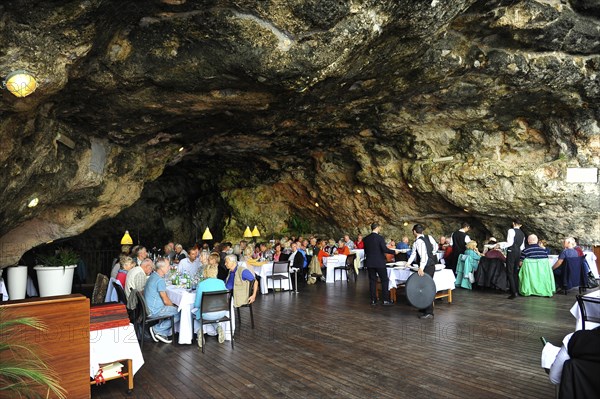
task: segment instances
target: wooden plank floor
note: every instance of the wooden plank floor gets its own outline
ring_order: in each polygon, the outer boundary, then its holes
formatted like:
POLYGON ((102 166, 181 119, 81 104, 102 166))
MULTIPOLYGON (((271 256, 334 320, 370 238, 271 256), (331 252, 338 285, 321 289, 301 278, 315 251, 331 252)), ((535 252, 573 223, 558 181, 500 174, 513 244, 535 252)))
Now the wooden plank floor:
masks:
POLYGON ((574 329, 575 321, 569 310, 575 301, 575 290, 568 295, 556 295, 552 298, 522 297, 508 301, 507 294, 455 289, 453 304, 436 301, 435 320, 419 320, 415 311, 400 294, 398 303, 391 307, 369 306, 367 274, 362 271, 358 283, 316 284, 299 294, 279 293, 259 297, 254 306, 256 329, 250 329, 247 311, 242 313, 242 326, 233 351, 228 341, 220 346, 214 337, 207 338, 205 355, 196 346, 147 342, 144 347, 145 364, 135 377, 135 387, 133 396, 125 396, 125 381, 112 381, 102 386, 92 387, 92 398, 136 397, 141 398, 415 398, 553 398, 554 389, 540 365, 541 335, 558 344, 565 334, 574 329))

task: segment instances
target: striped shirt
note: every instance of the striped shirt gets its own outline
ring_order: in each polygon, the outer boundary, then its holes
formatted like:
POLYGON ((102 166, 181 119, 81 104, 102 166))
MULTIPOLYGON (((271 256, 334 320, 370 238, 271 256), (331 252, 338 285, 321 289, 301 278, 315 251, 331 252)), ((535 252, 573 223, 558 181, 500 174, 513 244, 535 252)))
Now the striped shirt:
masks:
POLYGON ((547 253, 545 249, 540 247, 538 244, 533 244, 531 245, 526 247, 521 253, 520 259, 523 260, 524 258, 537 259, 547 259, 548 257, 547 253))

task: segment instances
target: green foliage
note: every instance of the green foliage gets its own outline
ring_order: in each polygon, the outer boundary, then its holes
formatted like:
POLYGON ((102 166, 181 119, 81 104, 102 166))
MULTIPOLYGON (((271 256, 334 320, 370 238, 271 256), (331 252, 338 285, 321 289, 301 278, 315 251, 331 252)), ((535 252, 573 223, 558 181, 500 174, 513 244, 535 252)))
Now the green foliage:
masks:
POLYGON ((46 331, 46 326, 36 318, 29 317, 11 318, 7 317, 6 310, 0 307, 0 397, 27 398, 41 398, 48 397, 51 392, 57 397, 62 399, 66 398, 66 392, 60 385, 57 373, 48 366, 38 355, 39 349, 32 345, 21 340, 23 330, 30 328, 42 331, 46 331), (47 390, 45 395, 39 393, 41 386, 47 390))
POLYGON ((45 256, 41 255, 37 256, 38 261, 41 265, 48 266, 63 266, 76 265, 80 258, 78 254, 73 250, 69 248, 59 248, 54 255, 45 256))

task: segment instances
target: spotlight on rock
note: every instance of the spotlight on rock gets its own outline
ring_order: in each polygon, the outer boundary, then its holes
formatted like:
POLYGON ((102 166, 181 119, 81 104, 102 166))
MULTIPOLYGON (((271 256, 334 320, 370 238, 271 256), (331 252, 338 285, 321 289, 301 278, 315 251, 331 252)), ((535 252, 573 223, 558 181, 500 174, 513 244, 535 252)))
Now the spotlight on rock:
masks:
POLYGON ((10 92, 17 97, 25 97, 31 94, 35 91, 37 87, 37 83, 35 79, 29 72, 23 70, 19 70, 10 73, 3 82, 2 86, 6 88, 10 92))

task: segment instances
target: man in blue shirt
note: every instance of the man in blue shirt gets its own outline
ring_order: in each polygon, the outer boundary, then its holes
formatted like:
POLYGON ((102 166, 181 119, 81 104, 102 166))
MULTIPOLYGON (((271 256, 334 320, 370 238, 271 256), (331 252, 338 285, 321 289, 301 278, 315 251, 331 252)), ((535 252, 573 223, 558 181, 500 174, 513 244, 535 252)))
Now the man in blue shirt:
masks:
MULTIPOLYGON (((234 290, 234 286, 235 282, 235 276, 238 270, 237 259, 236 255, 227 255, 225 259, 225 267, 229 270, 229 274, 226 281, 226 288, 229 290, 234 290)), ((253 273, 246 268, 241 272, 241 280, 244 281, 253 282, 253 294, 248 297, 247 304, 251 304, 255 301, 258 289, 258 282, 253 273)), ((234 298, 237 293, 234 291, 234 298)), ((245 295, 249 295, 246 292, 245 295)), ((234 305, 235 303, 235 298, 234 299, 234 305)))
MULTIPOLYGON (((144 290, 144 297, 146 301, 149 312, 151 317, 174 315, 174 321, 178 323, 180 316, 177 306, 172 303, 166 292, 166 283, 164 277, 170 269, 169 261, 163 258, 159 258, 155 264, 154 271, 147 280, 144 290)), ((155 342, 171 343, 173 341, 168 338, 168 333, 171 329, 171 323, 170 319, 166 319, 150 327, 150 334, 155 342)))

